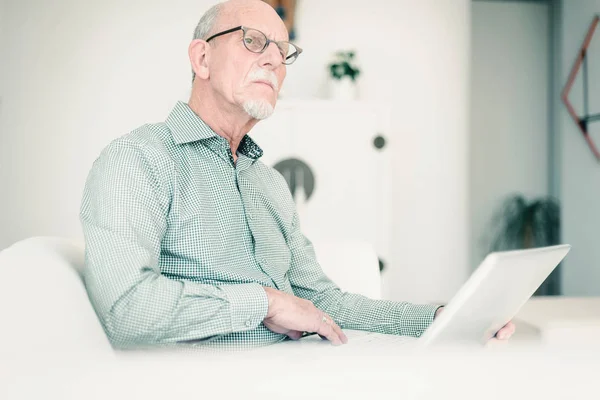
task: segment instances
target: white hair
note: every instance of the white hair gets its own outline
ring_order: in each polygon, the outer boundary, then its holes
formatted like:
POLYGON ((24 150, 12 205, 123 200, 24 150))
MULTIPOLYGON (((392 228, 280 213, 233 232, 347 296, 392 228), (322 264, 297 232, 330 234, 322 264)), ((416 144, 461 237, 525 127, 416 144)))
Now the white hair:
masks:
POLYGON ((243 107, 246 113, 255 119, 260 120, 265 119, 269 117, 273 114, 274 110, 273 106, 269 102, 265 100, 248 100, 243 103, 243 107))
MULTIPOLYGON (((274 110, 273 106, 267 101, 260 99, 251 99, 244 101, 243 106, 245 112, 254 118, 260 120, 265 119, 271 116, 274 110)), ((248 82, 262 81, 266 81, 270 83, 275 91, 277 92, 279 87, 277 78, 274 72, 266 70, 261 68, 257 68, 248 75, 248 82)))
MULTIPOLYGON (((196 27, 194 33, 193 38, 194 40, 199 39, 206 40, 213 31, 216 23, 220 15, 223 3, 218 3, 206 11, 201 18, 196 27)), ((195 73, 192 68, 192 82, 195 78, 195 73)))

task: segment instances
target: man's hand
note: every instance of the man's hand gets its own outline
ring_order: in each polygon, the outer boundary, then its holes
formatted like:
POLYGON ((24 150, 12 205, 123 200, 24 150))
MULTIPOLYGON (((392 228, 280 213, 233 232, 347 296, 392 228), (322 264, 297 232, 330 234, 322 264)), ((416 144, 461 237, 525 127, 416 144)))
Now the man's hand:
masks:
MULTIPOLYGON (((502 328, 497 332, 495 338, 491 340, 503 340, 501 341, 507 340, 513 335, 516 329, 515 324, 511 321, 510 321, 502 328)), ((438 308, 435 313, 434 319, 443 311, 444 307, 443 306, 439 308, 438 308)))
POLYGON ((505 326, 498 331, 495 337, 495 339, 502 340, 508 340, 514 333, 516 329, 516 327, 512 321, 509 321, 505 326))
POLYGON ((313 303, 309 301, 266 286, 265 289, 268 299, 268 312, 263 322, 266 327, 270 330, 277 333, 284 334, 295 340, 299 339, 304 332, 314 332, 326 338, 335 345, 340 345, 348 342, 347 338, 338 325, 332 320, 330 316, 315 307, 313 303))

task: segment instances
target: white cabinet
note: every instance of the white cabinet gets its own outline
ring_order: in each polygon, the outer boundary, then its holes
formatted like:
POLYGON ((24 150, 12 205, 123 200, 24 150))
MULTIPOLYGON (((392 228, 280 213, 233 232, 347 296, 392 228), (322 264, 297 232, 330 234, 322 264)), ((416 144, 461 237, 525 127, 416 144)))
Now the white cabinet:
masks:
POLYGON ((285 159, 297 159, 307 164, 314 176, 314 190, 306 202, 302 199, 303 185, 299 182, 309 180, 299 168, 292 171, 280 170, 289 182, 295 183, 295 196, 304 233, 311 240, 327 237, 364 240, 372 244, 387 269, 392 259, 391 245, 392 225, 392 172, 391 161, 392 149, 390 138, 390 110, 386 105, 361 102, 337 102, 322 100, 280 100, 272 117, 258 123, 251 133, 252 137, 264 150, 262 161, 268 165, 273 166, 285 159), (385 145, 379 150, 373 142, 379 135, 385 139, 385 145))

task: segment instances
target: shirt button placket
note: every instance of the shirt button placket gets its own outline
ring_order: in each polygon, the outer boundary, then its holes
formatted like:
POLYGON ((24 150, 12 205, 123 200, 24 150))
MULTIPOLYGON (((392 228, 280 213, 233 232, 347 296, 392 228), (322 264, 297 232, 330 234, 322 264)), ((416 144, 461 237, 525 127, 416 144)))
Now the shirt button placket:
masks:
POLYGON ((244 204, 244 210, 246 218, 248 222, 252 221, 253 217, 251 212, 249 212, 244 201, 244 197, 240 188, 240 173, 238 169, 236 167, 235 174, 236 184, 239 192, 242 199, 242 203, 244 204))

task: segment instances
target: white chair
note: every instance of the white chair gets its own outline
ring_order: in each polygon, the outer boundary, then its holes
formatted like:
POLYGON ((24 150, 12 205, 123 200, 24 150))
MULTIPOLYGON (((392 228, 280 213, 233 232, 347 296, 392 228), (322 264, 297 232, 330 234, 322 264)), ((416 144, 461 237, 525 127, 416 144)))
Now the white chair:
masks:
POLYGON ((313 239, 314 248, 317 259, 326 275, 332 280, 344 291, 361 294, 373 299, 381 299, 381 280, 378 257, 372 245, 363 241, 346 239, 340 240, 328 238, 313 239))
MULTIPOLYGON (((20 358, 25 347, 30 355, 50 352, 64 357, 115 356, 91 304, 81 277, 84 260, 83 242, 55 237, 33 237, 16 243, 0 253, 0 313, 3 327, 0 331, 0 358, 12 355, 20 358)), ((328 276, 339 284, 342 289, 359 293, 376 298, 380 298, 379 272, 376 254, 369 244, 329 240, 315 243, 318 258, 328 276)))
POLYGON ((112 357, 113 351, 91 304, 81 278, 83 263, 83 246, 79 242, 53 237, 34 237, 16 243, 0 253, 0 313, 3 321, 0 333, 0 354, 18 356, 51 353, 64 357, 97 356, 112 357))

